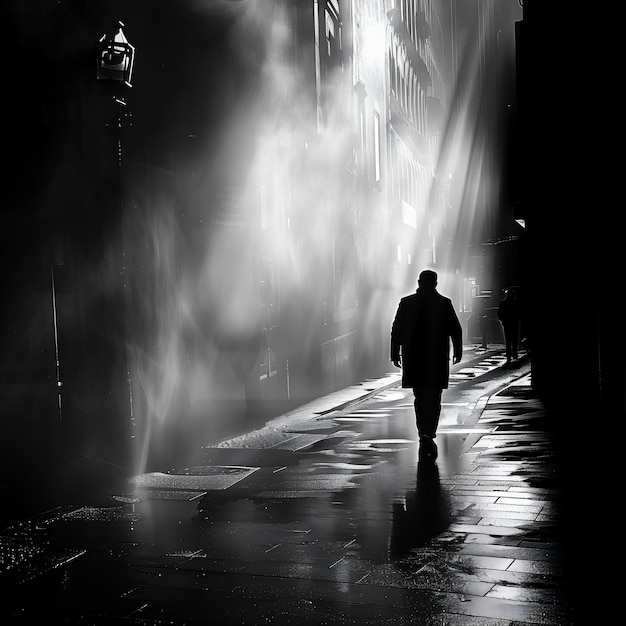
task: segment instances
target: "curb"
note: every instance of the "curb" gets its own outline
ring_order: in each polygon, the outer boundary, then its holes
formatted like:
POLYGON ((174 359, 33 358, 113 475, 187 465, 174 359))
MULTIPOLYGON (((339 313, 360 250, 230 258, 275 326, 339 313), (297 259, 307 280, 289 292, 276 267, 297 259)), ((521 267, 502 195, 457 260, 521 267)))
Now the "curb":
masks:
MULTIPOLYGON (((292 426, 312 420, 320 416, 341 411, 365 401, 383 391, 399 386, 401 382, 401 372, 385 374, 378 378, 367 380, 330 393, 267 421, 265 425, 246 433, 228 437, 211 443, 203 447, 231 448, 238 447, 248 448, 254 446, 253 442, 266 441, 270 438, 281 440, 285 437, 280 430, 286 426, 292 426)), ((468 361, 457 364, 450 369, 451 373, 468 366, 474 360, 484 358, 485 354, 474 355, 468 361)), ((496 348, 494 352, 501 352, 501 348, 496 348)), ((469 351, 469 345, 464 348, 469 351)))

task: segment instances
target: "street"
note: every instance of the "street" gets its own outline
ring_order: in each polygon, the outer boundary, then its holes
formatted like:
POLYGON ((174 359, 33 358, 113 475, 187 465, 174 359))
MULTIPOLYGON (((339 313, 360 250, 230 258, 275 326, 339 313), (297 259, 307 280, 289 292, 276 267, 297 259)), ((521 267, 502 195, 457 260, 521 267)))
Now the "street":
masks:
MULTIPOLYGON (((291 623, 320 624, 441 623, 435 620, 413 622, 418 617, 478 611, 509 617, 512 610, 522 624, 530 609, 508 597, 493 598, 483 606, 477 601, 495 584, 476 574, 461 557, 456 568, 432 569, 440 549, 433 542, 459 524, 469 523, 474 506, 489 511, 501 481, 468 497, 474 456, 472 446, 498 429, 480 419, 489 398, 528 375, 528 364, 506 369, 500 353, 469 357, 453 371, 450 388, 444 393, 437 463, 419 464, 411 392, 392 384, 362 401, 349 402, 340 410, 311 415, 309 419, 285 423, 203 448, 204 464, 134 476, 84 496, 84 501, 60 506, 5 529, 3 540, 5 589, 12 585, 8 623, 26 622, 44 613, 72 624, 148 623, 223 624, 291 623)), ((512 519, 533 519, 538 510, 530 502, 533 490, 507 469, 506 480, 514 480, 509 499, 518 497, 521 507, 510 506, 512 519)), ((520 531, 512 527, 483 536, 471 533, 473 544, 501 531, 506 546, 520 531)), ((505 586, 524 574, 501 572, 505 586)), ((530 612, 546 608, 531 602, 530 612)), ((497 559, 487 566, 498 571, 497 559)), ((488 554, 496 550, 485 543, 488 554)))

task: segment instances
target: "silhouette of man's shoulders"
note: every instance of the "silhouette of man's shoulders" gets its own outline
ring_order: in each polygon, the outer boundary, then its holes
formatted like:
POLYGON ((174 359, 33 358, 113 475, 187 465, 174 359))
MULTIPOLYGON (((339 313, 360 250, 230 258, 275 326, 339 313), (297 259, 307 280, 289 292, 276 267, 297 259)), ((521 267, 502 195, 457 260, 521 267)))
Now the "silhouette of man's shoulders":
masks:
POLYGON ((451 302, 451 299, 443 295, 438 292, 433 290, 434 291, 417 292, 413 295, 417 298, 424 301, 442 303, 451 302))

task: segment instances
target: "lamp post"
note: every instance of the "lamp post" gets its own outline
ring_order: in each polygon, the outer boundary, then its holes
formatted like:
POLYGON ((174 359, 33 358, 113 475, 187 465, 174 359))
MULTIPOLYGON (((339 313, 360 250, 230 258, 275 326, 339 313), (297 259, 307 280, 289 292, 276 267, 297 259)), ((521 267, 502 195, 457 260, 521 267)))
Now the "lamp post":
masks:
MULTIPOLYGON (((122 308, 120 330, 123 342, 127 347, 130 315, 129 280, 127 269, 126 219, 124 202, 125 194, 122 142, 124 131, 131 123, 132 115, 127 105, 126 94, 132 85, 135 57, 135 48, 128 40, 123 30, 124 24, 119 20, 111 32, 103 34, 98 43, 97 58, 97 80, 106 87, 104 91, 112 97, 115 114, 112 124, 114 127, 115 147, 117 155, 117 172, 120 230, 120 267, 117 273, 121 276, 122 284, 123 301, 119 303, 122 308)), ((129 435, 132 445, 135 434, 135 418, 134 414, 131 371, 131 362, 127 351, 124 363, 124 381, 125 389, 122 413, 129 429, 123 431, 129 435)))

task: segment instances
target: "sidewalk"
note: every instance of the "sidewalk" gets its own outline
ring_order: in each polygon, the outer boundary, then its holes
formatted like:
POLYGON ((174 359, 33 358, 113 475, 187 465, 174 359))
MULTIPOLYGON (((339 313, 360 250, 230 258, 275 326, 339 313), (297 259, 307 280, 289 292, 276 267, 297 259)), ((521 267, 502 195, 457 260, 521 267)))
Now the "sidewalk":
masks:
MULTIPOLYGON (((575 566, 570 550, 568 525, 563 522, 562 498, 565 481, 560 472, 555 436, 545 409, 532 390, 529 363, 521 358, 519 376, 511 385, 477 402, 480 418, 464 443, 458 463, 443 473, 437 468, 437 493, 433 495, 426 469, 421 476, 418 468, 418 485, 396 506, 394 514, 398 519, 393 532, 391 549, 396 558, 396 565, 372 570, 359 582, 389 590, 396 588, 421 592, 420 605, 412 607, 412 624, 492 626, 535 624, 562 626, 576 623, 572 573, 575 566), (420 527, 435 525, 443 507, 445 511, 444 529, 423 545, 419 545, 420 527), (401 570, 411 570, 410 582, 396 569, 399 563, 401 570), (448 499, 444 508, 438 500, 443 494, 448 499), (429 508, 425 520, 420 506, 429 508)), ((344 409, 399 385, 399 376, 391 376, 339 392, 271 422, 263 429, 217 443, 217 447, 240 449, 297 447, 293 440, 306 421, 344 409)), ((394 623, 401 611, 387 610, 381 614, 381 623, 394 623)), ((447 454, 445 438, 440 436, 440 461, 447 454)))
MULTIPOLYGON (((228 437, 213 444, 218 447, 253 447, 257 445, 270 445, 268 438, 275 437, 281 438, 279 433, 283 427, 309 421, 317 417, 340 411, 367 400, 388 389, 399 386, 401 382, 401 370, 375 378, 369 379, 325 395, 302 405, 294 409, 267 421, 264 427, 236 436, 228 437)), ((451 366, 450 371, 452 375, 456 372, 473 364, 490 358, 494 355, 500 355, 504 354, 503 346, 497 345, 485 349, 476 344, 469 344, 464 346, 464 356, 461 363, 451 366)), ((527 362, 526 354, 519 359, 519 364, 527 362)))
MULTIPOLYGON (((0 527, 23 518, 32 516, 60 504, 72 501, 82 492, 88 492, 108 483, 126 478, 126 469, 83 455, 55 448, 40 451, 13 445, 8 447, 0 458, 0 494, 4 503, 0 513, 0 527)), ((226 438, 214 444, 220 447, 252 446, 261 444, 263 437, 276 435, 283 426, 299 423, 362 401, 385 389, 399 384, 401 376, 399 372, 364 381, 328 394, 269 420, 264 427, 236 436, 226 438)), ((465 346, 464 364, 476 358, 482 358, 501 351, 501 346, 494 346, 486 351, 475 344, 465 346)), ((167 472, 170 467, 161 467, 162 472, 167 472)), ((464 365, 453 366, 453 371, 464 365)))
MULTIPOLYGON (((8 623, 29 623, 39 605, 51 619, 62 616, 67 624, 301 624, 467 626, 573 625, 569 574, 572 570, 561 512, 562 482, 548 415, 531 390, 528 364, 522 363, 511 376, 511 383, 477 401, 478 421, 441 431, 438 463, 415 466, 409 402, 398 387, 399 373, 337 391, 267 423, 262 429, 207 445, 205 466, 141 477, 111 487, 106 498, 92 494, 5 529, 0 536, 2 586, 14 589, 8 623)), ((497 376, 503 362, 496 349, 461 364, 453 372, 480 366, 497 376)))

